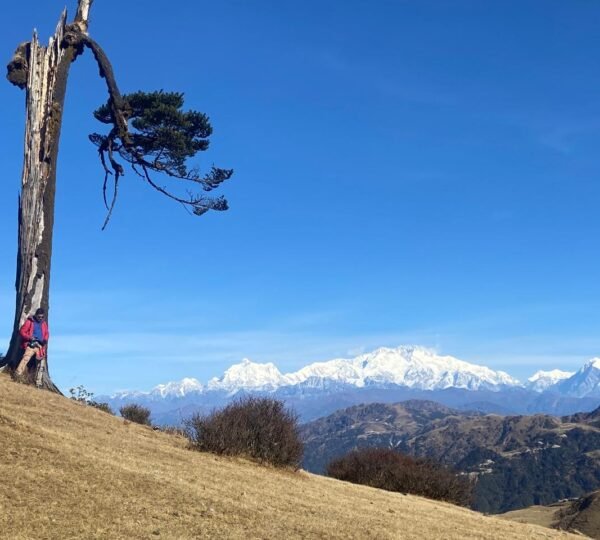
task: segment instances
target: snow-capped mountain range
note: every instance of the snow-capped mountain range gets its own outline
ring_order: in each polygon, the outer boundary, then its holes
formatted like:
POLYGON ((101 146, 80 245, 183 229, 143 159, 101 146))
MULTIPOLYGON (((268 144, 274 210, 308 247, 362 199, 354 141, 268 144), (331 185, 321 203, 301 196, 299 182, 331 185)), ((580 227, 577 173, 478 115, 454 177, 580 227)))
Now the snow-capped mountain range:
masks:
POLYGON ((591 359, 576 374, 559 370, 539 371, 522 383, 506 373, 460 360, 451 356, 442 356, 427 348, 416 346, 402 346, 395 348, 383 348, 349 359, 340 358, 308 365, 294 372, 284 374, 272 363, 256 363, 246 359, 226 370, 223 375, 204 384, 193 378, 159 385, 150 391, 120 392, 112 396, 98 396, 96 400, 107 402, 115 411, 128 402, 147 406, 157 424, 178 424, 196 412, 205 413, 238 397, 249 394, 267 395, 283 400, 298 413, 304 422, 355 404, 379 402, 389 403, 412 399, 425 399, 463 410, 502 414, 522 414, 543 413, 563 415, 592 410, 600 405, 600 358, 591 359))
POLYGON ((427 348, 415 346, 401 346, 396 348, 380 348, 372 352, 349 359, 336 359, 310 364, 295 372, 284 374, 272 363, 256 363, 246 359, 232 366, 219 378, 212 378, 206 385, 193 378, 185 378, 179 382, 171 382, 159 385, 149 392, 121 392, 111 397, 116 398, 151 396, 159 398, 181 397, 194 393, 224 392, 232 396, 240 391, 253 392, 273 392, 285 388, 290 389, 294 387, 312 388, 351 387, 359 388, 400 386, 418 390, 441 390, 449 388, 498 391, 508 388, 524 388, 540 393, 553 388, 573 397, 583 397, 594 393, 600 397, 600 358, 592 359, 577 373, 558 370, 538 371, 523 384, 503 371, 495 371, 487 367, 466 362, 450 356, 441 356, 427 348))
MULTIPOLYGON (((422 390, 435 390, 453 387, 473 390, 486 389, 493 390, 508 386, 519 386, 520 382, 501 371, 494 371, 486 367, 469 363, 450 356, 440 356, 428 348, 413 346, 402 346, 397 348, 380 348, 370 353, 361 355, 351 359, 336 359, 310 364, 295 372, 284 374, 272 363, 256 363, 246 359, 226 370, 222 377, 209 380, 205 385, 193 378, 186 378, 181 381, 159 385, 147 394, 163 397, 178 397, 191 393, 224 392, 234 394, 240 391, 253 391, 270 392, 285 387, 300 387, 347 386, 361 388, 371 386, 397 385, 422 390)), ((127 395, 141 396, 142 392, 123 392, 112 397, 123 397, 127 395)), ((543 376, 536 374, 539 380, 543 376)))

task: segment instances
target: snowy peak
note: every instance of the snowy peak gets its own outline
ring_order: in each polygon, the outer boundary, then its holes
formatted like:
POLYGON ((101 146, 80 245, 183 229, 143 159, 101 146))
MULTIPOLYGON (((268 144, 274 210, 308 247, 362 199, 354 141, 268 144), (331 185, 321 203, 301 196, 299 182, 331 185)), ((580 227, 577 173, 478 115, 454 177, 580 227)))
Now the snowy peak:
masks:
POLYGON ((370 353, 351 359, 336 359, 325 362, 319 362, 311 364, 294 373, 283 376, 291 385, 308 385, 315 386, 320 381, 325 381, 359 387, 379 385, 397 385, 426 390, 441 389, 452 387, 471 389, 498 389, 504 386, 516 386, 520 383, 505 373, 462 361, 450 356, 439 356, 432 350, 415 346, 402 346, 397 348, 380 348, 370 353))
POLYGON ((168 397, 181 397, 194 392, 202 392, 203 386, 197 379, 191 378, 185 378, 178 382, 171 382, 159 385, 149 393, 154 396, 163 398, 168 397))
POLYGON ((285 375, 290 384, 297 385, 306 383, 309 381, 324 380, 357 386, 362 386, 361 375, 360 371, 346 360, 342 359, 336 359, 324 362, 318 362, 308 365, 296 372, 285 375))
POLYGON ((542 392, 561 381, 569 378, 573 376, 575 372, 568 372, 557 369, 549 371, 539 371, 529 378, 526 387, 537 392, 542 392))
POLYGON ((593 368, 599 370, 600 370, 600 357, 595 357, 586 362, 586 363, 580 371, 588 370, 593 368))
POLYGON ((578 371, 571 377, 558 383, 554 388, 562 394, 572 397, 600 397, 600 358, 596 357, 591 359, 578 371))
POLYGON ((439 356, 433 350, 416 346, 402 346, 394 349, 382 348, 356 358, 352 362, 356 367, 362 370, 362 377, 365 384, 396 384, 425 390, 442 389, 452 387, 470 389, 496 389, 503 386, 516 386, 520 383, 502 371, 494 371, 486 367, 473 364, 457 359, 451 356, 439 356))
POLYGON ((273 390, 288 383, 286 379, 279 371, 275 365, 271 363, 255 363, 246 358, 241 363, 231 366, 224 374, 221 378, 213 378, 208 384, 208 390, 223 390, 229 392, 234 392, 242 389, 255 390, 273 390))

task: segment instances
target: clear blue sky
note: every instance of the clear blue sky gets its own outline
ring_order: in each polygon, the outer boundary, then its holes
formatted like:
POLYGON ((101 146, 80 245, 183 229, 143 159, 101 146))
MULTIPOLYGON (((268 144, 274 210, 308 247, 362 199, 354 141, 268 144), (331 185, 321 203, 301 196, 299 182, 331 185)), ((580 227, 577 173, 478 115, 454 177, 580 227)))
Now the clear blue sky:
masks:
MULTIPOLYGON (((577 369, 585 360, 600 353, 600 217, 600 3, 585 1, 301 1, 171 2, 95 0, 89 32, 110 54, 122 92, 159 89, 185 91, 188 106, 208 113, 215 128, 210 150, 197 159, 201 166, 233 167, 236 173, 221 191, 230 201, 231 211, 196 218, 150 189, 131 172, 123 179, 119 201, 108 229, 103 233, 102 170, 86 134, 99 129, 90 112, 106 99, 104 85, 88 52, 71 69, 59 162, 51 303, 51 372, 63 390, 79 383, 98 393, 128 388, 144 389, 189 375, 206 381, 243 357, 274 362, 285 372, 307 363, 405 343, 419 344, 523 378, 541 368, 577 369)), ((0 270, 0 350, 6 349, 13 314, 18 190, 22 161, 24 94, 6 82, 0 85, 4 121, 0 134, 3 168, 0 196, 0 237, 4 260, 0 270)), ((36 26, 45 42, 64 4, 47 0, 28 0, 27 15, 18 3, 3 4, 2 49, 5 60, 36 26)))

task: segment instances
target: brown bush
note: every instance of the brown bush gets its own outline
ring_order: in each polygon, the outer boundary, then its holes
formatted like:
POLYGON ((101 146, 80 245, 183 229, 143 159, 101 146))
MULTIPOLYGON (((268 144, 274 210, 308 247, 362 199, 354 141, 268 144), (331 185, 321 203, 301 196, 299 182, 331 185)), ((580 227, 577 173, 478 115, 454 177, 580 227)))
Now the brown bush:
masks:
POLYGON ((283 467, 287 465, 298 469, 303 453, 303 447, 299 435, 297 415, 285 407, 283 402, 271 398, 255 397, 247 397, 235 401, 226 406, 207 415, 195 415, 187 422, 188 434, 194 448, 219 454, 230 455, 242 455, 253 458, 261 462, 283 467))
POLYGON ((133 422, 144 425, 151 425, 150 418, 151 413, 149 409, 140 405, 136 404, 129 404, 121 407, 119 411, 122 417, 127 420, 133 422))
POLYGON ((415 458, 401 454, 390 449, 374 448, 367 448, 354 451, 341 458, 333 461, 328 465, 327 474, 332 477, 338 479, 396 492, 409 493, 465 506, 470 504, 472 498, 473 484, 466 476, 461 476, 429 459, 415 458))

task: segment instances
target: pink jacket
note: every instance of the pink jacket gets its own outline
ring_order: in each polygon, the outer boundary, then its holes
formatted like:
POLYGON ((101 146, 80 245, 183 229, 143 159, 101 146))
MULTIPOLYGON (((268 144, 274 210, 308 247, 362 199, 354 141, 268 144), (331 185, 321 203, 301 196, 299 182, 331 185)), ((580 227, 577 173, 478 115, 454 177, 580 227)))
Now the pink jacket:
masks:
MULTIPOLYGON (((29 341, 33 339, 34 323, 32 316, 25 321, 19 332, 21 337, 21 345, 22 349, 26 349, 29 341)), ((49 331, 47 322, 44 320, 41 324, 43 338, 46 343, 43 344, 40 351, 40 357, 45 356, 46 352, 46 344, 49 338, 49 331)))

